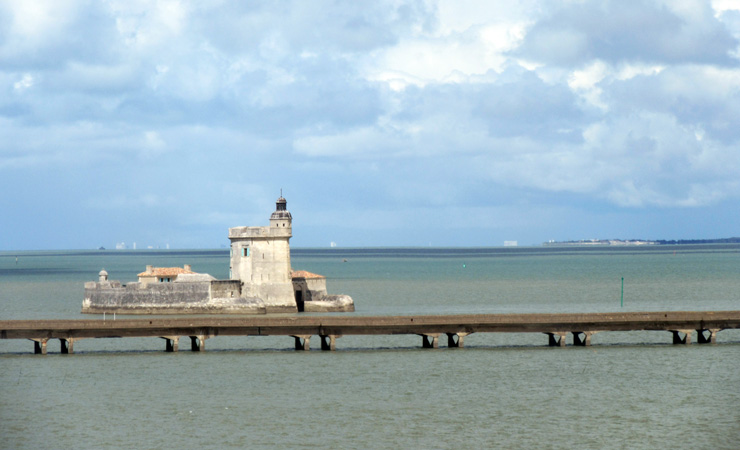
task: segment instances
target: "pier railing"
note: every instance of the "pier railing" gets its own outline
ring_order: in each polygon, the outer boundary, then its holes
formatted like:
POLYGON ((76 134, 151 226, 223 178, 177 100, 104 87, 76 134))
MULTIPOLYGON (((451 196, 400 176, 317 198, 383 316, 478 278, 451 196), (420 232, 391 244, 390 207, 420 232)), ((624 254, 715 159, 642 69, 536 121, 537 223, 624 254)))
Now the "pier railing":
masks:
POLYGON ((335 350, 337 338, 347 335, 420 335, 424 348, 437 348, 440 336, 446 336, 449 347, 464 347, 464 337, 473 333, 543 333, 548 335, 548 345, 565 347, 567 334, 573 334, 573 345, 584 346, 591 345, 591 338, 596 332, 618 331, 661 330, 672 332, 674 344, 690 344, 692 333, 696 330, 698 343, 715 343, 717 333, 723 329, 740 329, 740 311, 700 311, 693 312, 666 311, 658 312, 595 313, 575 314, 485 314, 463 315, 387 316, 343 316, 233 317, 215 316, 209 317, 106 320, 20 320, 0 321, 0 339, 27 339, 34 342, 34 353, 46 354, 48 340, 59 339, 62 353, 73 353, 74 341, 89 338, 155 337, 166 339, 166 351, 178 351, 180 337, 190 337, 192 350, 205 350, 205 340, 218 336, 293 336, 296 349, 309 350, 311 336, 320 336, 322 350, 335 350))

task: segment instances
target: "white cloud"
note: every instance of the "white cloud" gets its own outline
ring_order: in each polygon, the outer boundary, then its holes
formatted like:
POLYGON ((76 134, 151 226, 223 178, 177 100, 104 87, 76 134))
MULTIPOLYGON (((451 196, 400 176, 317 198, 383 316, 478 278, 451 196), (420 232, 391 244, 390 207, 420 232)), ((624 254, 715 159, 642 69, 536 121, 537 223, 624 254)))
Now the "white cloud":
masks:
POLYGON ((127 45, 140 49, 147 49, 171 43, 173 37, 179 37, 186 28, 189 13, 185 2, 174 0, 158 0, 154 1, 140 0, 113 0, 109 2, 109 7, 115 19, 116 29, 127 45))
POLYGON ((425 33, 406 37, 395 46, 377 51, 371 58, 366 61, 364 71, 369 80, 387 81, 395 91, 409 84, 423 87, 429 83, 456 83, 477 81, 489 71, 502 72, 509 59, 504 53, 516 47, 523 37, 525 25, 521 23, 504 23, 496 22, 478 26, 471 25, 463 30, 431 35, 425 33))
POLYGON ((501 72, 510 58, 504 54, 515 48, 523 40, 528 22, 526 11, 534 8, 513 2, 483 2, 478 0, 452 1, 443 0, 437 3, 437 24, 432 29, 412 28, 409 33, 404 34, 396 45, 379 49, 364 61, 363 71, 368 79, 386 82, 393 90, 399 90, 411 85, 422 87, 429 83, 460 83, 481 81, 480 77, 490 71, 501 72))
POLYGON ((569 87, 575 92, 582 96, 588 103, 604 111, 609 108, 601 98, 602 89, 596 85, 600 82, 609 74, 610 70, 604 62, 597 60, 582 70, 577 70, 571 73, 568 82, 569 87))
POLYGON ((638 76, 651 76, 660 74, 665 68, 665 66, 657 65, 636 64, 630 63, 626 63, 622 65, 614 76, 619 80, 628 80, 638 76))
POLYGON ((712 0, 711 3, 712 7, 715 11, 715 17, 726 11, 740 11, 740 2, 737 0, 712 0))
POLYGON ((2 8, 8 10, 12 18, 10 33, 17 36, 29 46, 36 45, 62 31, 69 21, 70 15, 74 13, 78 6, 78 2, 62 0, 40 0, 29 2, 4 2, 2 8))
POLYGON ((28 74, 24 74, 21 79, 13 84, 14 89, 18 92, 22 92, 33 86, 35 81, 32 75, 28 74))

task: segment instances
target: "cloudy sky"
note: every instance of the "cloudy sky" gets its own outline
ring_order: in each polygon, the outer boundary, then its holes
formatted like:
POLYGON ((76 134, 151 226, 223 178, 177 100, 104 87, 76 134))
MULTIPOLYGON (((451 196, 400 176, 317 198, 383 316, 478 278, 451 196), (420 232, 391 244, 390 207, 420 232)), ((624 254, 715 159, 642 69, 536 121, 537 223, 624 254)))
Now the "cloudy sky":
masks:
POLYGON ((455 246, 500 246, 506 239, 533 246, 548 240, 603 238, 683 239, 740 236, 740 2, 731 0, 496 1, 492 0, 256 1, 0 0, 0 250, 114 247, 118 243, 177 248, 215 248, 227 243, 227 227, 266 224, 281 190, 294 217, 294 246, 455 246))

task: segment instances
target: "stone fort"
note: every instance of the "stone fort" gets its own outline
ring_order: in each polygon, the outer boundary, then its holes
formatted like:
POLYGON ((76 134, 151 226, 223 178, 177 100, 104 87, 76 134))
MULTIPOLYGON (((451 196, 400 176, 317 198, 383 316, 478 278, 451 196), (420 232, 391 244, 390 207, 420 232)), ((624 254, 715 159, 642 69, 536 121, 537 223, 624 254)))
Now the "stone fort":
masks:
POLYGON ((287 209, 287 201, 281 195, 276 202, 276 208, 270 217, 269 226, 255 227, 234 227, 229 229, 230 249, 230 280, 218 280, 208 274, 193 272, 192 266, 166 268, 147 266, 145 271, 137 275, 140 280, 123 285, 120 281, 110 281, 106 271, 101 269, 98 282, 85 282, 85 296, 82 306, 82 313, 157 314, 198 314, 209 313, 242 314, 313 312, 345 312, 354 311, 354 302, 348 295, 328 295, 326 288, 326 277, 305 271, 294 271, 291 266, 289 240, 292 236, 292 215, 287 209))

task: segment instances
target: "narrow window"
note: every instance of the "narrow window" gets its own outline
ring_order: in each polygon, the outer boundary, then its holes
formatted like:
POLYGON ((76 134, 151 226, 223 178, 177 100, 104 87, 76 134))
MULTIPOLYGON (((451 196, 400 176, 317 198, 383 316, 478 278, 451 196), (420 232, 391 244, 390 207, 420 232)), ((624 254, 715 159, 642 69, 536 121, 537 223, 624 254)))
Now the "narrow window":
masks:
POLYGON ((243 248, 243 257, 248 257, 249 255, 249 248, 247 247, 248 248, 243 248))

